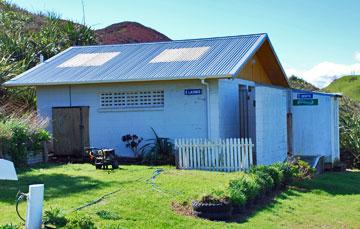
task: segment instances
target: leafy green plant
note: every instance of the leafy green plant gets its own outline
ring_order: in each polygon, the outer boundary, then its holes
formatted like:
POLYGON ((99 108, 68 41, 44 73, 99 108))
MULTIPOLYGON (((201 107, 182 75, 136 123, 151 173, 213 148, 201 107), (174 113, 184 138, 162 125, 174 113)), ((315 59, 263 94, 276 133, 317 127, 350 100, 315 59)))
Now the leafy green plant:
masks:
POLYGON ((16 166, 21 166, 26 164, 27 154, 27 143, 29 140, 28 129, 25 123, 15 119, 10 119, 7 123, 13 134, 9 145, 9 153, 11 158, 16 166))
POLYGON ((284 162, 286 163, 276 163, 272 165, 272 167, 277 168, 282 174, 281 184, 285 186, 286 185, 290 184, 294 179, 296 177, 297 169, 297 168, 290 163, 288 162, 284 162))
POLYGON ((39 150, 43 148, 43 142, 46 142, 50 140, 51 138, 51 136, 49 132, 44 129, 38 129, 31 133, 30 137, 31 141, 30 143, 31 143, 28 147, 28 149, 36 151, 37 150, 39 150))
POLYGON ((2 158, 4 157, 3 152, 6 152, 8 148, 10 142, 12 138, 12 134, 13 134, 11 130, 8 125, 7 125, 3 122, 0 121, 0 158, 2 158))
POLYGON ((169 164, 175 164, 174 146, 170 139, 168 138, 159 137, 158 135, 153 128, 151 128, 155 136, 155 139, 150 139, 151 143, 146 144, 141 147, 140 150, 143 159, 143 163, 146 164, 154 165, 169 164))
POLYGON ((77 213, 72 213, 71 215, 67 217, 67 223, 65 227, 65 228, 72 229, 95 229, 96 227, 91 217, 82 213, 79 213, 75 212, 77 213))
POLYGON ((257 169, 253 169, 251 172, 254 176, 257 183, 258 183, 259 189, 260 194, 264 194, 271 191, 272 190, 274 186, 274 182, 272 178, 268 172, 268 170, 266 166, 256 166, 257 169))
POLYGON ((49 210, 45 210, 44 213, 43 220, 44 224, 49 224, 53 225, 57 227, 62 227, 66 225, 67 221, 65 215, 61 209, 57 208, 52 208, 49 210))
POLYGON ((211 194, 206 194, 201 197, 200 202, 205 203, 214 203, 212 204, 219 203, 225 201, 229 200, 228 199, 228 197, 224 196, 218 197, 220 196, 215 196, 211 194))
POLYGON ((19 229, 22 227, 16 224, 8 223, 9 224, 0 225, 0 229, 19 229))
POLYGON ((243 175, 239 178, 235 180, 230 181, 229 186, 229 188, 230 198, 235 200, 236 198, 240 205, 240 203, 242 196, 241 197, 242 193, 245 197, 247 202, 255 199, 259 194, 261 190, 261 189, 260 185, 254 174, 248 173, 243 175))
POLYGON ((117 214, 113 212, 102 210, 95 213, 101 218, 107 220, 118 220, 122 218, 117 214))
POLYGON ((270 175, 274 182, 274 186, 275 188, 279 188, 281 186, 281 182, 283 181, 284 174, 282 170, 279 169, 279 167, 272 165, 271 165, 267 167, 267 173, 270 175))
POLYGON ((228 198, 229 194, 227 189, 213 189, 210 193, 210 195, 218 199, 224 199, 228 198))
POLYGON ((340 148, 343 153, 348 152, 352 155, 353 158, 351 167, 360 168, 360 107, 359 103, 354 101, 347 97, 343 97, 341 100, 340 107, 339 127, 340 131, 340 148))
POLYGON ((297 159, 293 164, 296 168, 297 173, 296 171, 295 175, 296 177, 301 180, 305 179, 309 179, 313 178, 316 171, 314 168, 312 168, 307 162, 297 159))
POLYGON ((1 152, 9 154, 9 155, 16 166, 21 166, 26 164, 27 158, 27 152, 31 150, 41 149, 42 145, 40 144, 44 141, 48 141, 51 137, 49 133, 42 128, 46 125, 46 121, 40 120, 35 116, 29 115, 24 115, 19 117, 9 116, 4 120, 0 122, 0 134, 1 152))
POLYGON ((246 204, 247 198, 241 187, 242 186, 239 180, 234 180, 229 183, 229 194, 230 200, 234 203, 239 205, 242 206, 246 204))

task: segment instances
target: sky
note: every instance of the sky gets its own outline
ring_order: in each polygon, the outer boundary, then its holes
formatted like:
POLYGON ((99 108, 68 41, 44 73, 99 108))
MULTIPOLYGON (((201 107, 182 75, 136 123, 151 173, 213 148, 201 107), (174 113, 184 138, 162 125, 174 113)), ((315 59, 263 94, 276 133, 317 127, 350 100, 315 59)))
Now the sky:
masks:
POLYGON ((294 74, 320 87, 324 87, 334 79, 344 75, 360 74, 360 0, 171 0, 51 0, 12 0, 12 2, 32 12, 46 11, 55 12, 63 18, 83 22, 83 14, 82 1, 84 2, 85 23, 95 29, 102 28, 114 23, 125 21, 135 21, 159 31, 174 40, 259 33, 267 32, 275 50, 288 76, 294 74))

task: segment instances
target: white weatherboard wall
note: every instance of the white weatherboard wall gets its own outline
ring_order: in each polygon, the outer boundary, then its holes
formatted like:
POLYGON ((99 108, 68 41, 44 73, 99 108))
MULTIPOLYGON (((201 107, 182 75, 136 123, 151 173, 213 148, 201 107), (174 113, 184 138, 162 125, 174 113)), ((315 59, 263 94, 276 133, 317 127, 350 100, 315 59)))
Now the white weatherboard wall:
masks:
POLYGON ((224 139, 227 138, 238 138, 240 133, 239 128, 239 84, 238 80, 234 79, 226 80, 219 80, 219 116, 220 134, 220 138, 224 139))
MULTIPOLYGON (((206 103, 206 91, 205 86, 201 84, 200 80, 191 80, 187 81, 147 82, 115 84, 77 85, 71 86, 71 102, 72 106, 90 106, 89 119, 89 125, 90 145, 96 147, 110 147, 115 149, 117 154, 125 156, 133 156, 132 152, 128 149, 126 149, 124 144, 121 140, 121 136, 128 134, 135 134, 146 139, 152 139, 154 136, 150 128, 153 127, 161 137, 167 137, 172 139, 181 138, 207 138, 206 103), (144 109, 123 111, 117 110, 104 111, 100 109, 100 93, 105 92, 157 90, 161 89, 164 90, 165 104, 163 109, 148 110, 144 109), (198 89, 202 89, 202 95, 184 95, 184 89, 198 89)), ((37 88, 38 113, 43 117, 51 119, 52 113, 52 107, 65 106, 70 106, 70 97, 69 86, 48 86, 37 88)), ((207 81, 210 82, 210 97, 211 107, 210 111, 212 122, 211 129, 213 138, 219 138, 218 84, 217 80, 207 81)), ((51 122, 48 129, 52 132, 51 122)))
POLYGON ((281 162, 285 160, 287 156, 287 89, 276 88, 274 87, 257 84, 255 89, 256 111, 256 150, 257 164, 268 165, 277 162, 281 162))
MULTIPOLYGON (((254 82, 238 79, 220 79, 219 82, 219 121, 220 131, 219 129, 220 138, 224 139, 227 138, 237 138, 240 136, 240 132, 239 127, 240 129, 239 98, 239 85, 255 86, 254 82)), ((254 139, 251 140, 254 142, 254 139)))
POLYGON ((291 106, 293 115, 293 153, 297 155, 321 155, 326 156, 326 161, 332 162, 337 159, 339 159, 339 117, 338 98, 334 96, 301 91, 292 91, 292 99, 297 99, 298 94, 312 94, 314 99, 318 99, 318 105, 311 105, 291 106))

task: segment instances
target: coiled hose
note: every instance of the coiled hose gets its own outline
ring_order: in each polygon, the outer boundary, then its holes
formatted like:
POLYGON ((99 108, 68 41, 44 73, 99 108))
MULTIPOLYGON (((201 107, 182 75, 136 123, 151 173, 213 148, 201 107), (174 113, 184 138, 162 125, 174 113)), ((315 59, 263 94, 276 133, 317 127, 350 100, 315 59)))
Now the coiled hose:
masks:
POLYGON ((16 212, 18 216, 21 220, 25 222, 25 219, 20 215, 18 207, 20 201, 25 200, 27 199, 28 195, 29 194, 18 191, 17 195, 16 196, 16 212))

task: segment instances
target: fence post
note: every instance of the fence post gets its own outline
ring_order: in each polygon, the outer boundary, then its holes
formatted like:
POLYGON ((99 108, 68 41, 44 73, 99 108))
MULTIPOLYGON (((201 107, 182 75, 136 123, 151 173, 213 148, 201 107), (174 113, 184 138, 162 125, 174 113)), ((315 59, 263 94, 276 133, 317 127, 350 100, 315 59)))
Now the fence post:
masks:
POLYGON ((233 138, 229 139, 231 140, 231 144, 230 149, 231 149, 230 156, 230 171, 234 171, 235 163, 234 164, 235 160, 235 139, 233 138))
POLYGON ((237 171, 240 171, 241 169, 241 144, 240 139, 236 139, 237 147, 236 146, 237 150, 235 154, 236 161, 235 162, 235 168, 236 166, 235 170, 237 171))
POLYGON ((253 145, 251 139, 249 139, 249 144, 248 148, 249 146, 249 151, 250 165, 251 167, 253 164, 253 155, 252 151, 253 145))
POLYGON ((244 141, 245 155, 246 155, 245 159, 246 157, 245 164, 246 162, 246 166, 245 170, 248 170, 250 166, 249 165, 249 161, 248 146, 248 139, 245 138, 244 141))

